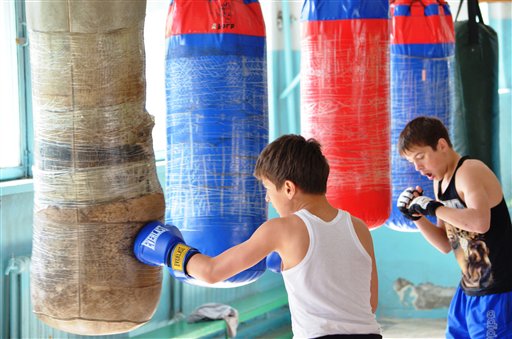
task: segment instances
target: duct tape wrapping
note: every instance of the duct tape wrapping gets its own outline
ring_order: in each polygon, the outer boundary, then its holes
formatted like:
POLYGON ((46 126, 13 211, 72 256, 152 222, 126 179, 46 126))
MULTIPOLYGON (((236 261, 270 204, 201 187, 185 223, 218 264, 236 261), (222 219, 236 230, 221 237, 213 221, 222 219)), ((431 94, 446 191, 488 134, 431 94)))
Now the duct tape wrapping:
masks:
MULTIPOLYGON (((424 3, 406 0, 392 2, 390 10, 392 21, 390 52, 391 74, 391 138, 392 208, 390 217, 385 225, 394 230, 408 232, 418 231, 414 223, 403 216, 396 206, 397 199, 402 191, 408 187, 422 186, 425 195, 434 197, 432 182, 418 173, 412 164, 400 157, 397 147, 399 135, 409 121, 420 116, 428 116, 435 117, 441 120, 449 131, 454 108, 454 33, 452 17, 448 4, 441 1, 429 0, 424 3)), ((435 218, 429 217, 431 221, 435 223, 435 218)))
MULTIPOLYGON (((265 28, 259 2, 255 1, 227 0, 215 1, 172 1, 167 22, 167 59, 166 63, 167 95, 167 139, 166 222, 177 226, 181 231, 187 244, 210 256, 215 256, 249 238, 266 219, 265 190, 252 174, 258 155, 268 142, 268 124, 266 78, 265 28)), ((262 275, 266 268, 264 260, 254 266, 220 283, 205 286, 214 287, 234 287, 244 285, 254 281, 262 275)), ((206 284, 194 279, 187 279, 187 283, 198 285, 206 284)))
POLYGON ((149 321, 157 306, 161 288, 161 269, 140 264, 132 253, 133 240, 139 229, 148 221, 164 218, 164 198, 156 173, 151 133, 154 123, 152 118, 145 110, 145 87, 143 33, 145 1, 122 2, 52 1, 27 3, 35 128, 34 185, 35 189, 31 289, 34 311, 41 320, 57 329, 77 334, 94 335, 127 332, 149 321))
POLYGON ((328 1, 306 0, 302 11, 301 108, 301 126, 303 135, 317 139, 323 145, 323 150, 331 168, 327 191, 328 200, 337 208, 341 208, 362 219, 371 227, 377 227, 383 224, 390 214, 390 174, 389 129, 390 119, 388 105, 389 86, 388 81, 388 1, 328 1))

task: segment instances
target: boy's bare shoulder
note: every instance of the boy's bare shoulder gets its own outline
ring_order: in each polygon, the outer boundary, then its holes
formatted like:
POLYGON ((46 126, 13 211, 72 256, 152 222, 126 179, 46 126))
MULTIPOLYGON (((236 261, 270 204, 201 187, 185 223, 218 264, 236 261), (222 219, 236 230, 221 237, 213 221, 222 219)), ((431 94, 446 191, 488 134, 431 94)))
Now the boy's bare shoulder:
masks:
POLYGON ((267 221, 266 223, 269 223, 271 227, 278 227, 282 229, 292 228, 298 225, 299 225, 303 224, 302 220, 297 215, 293 214, 291 214, 291 215, 283 217, 274 218, 267 221))
POLYGON ((356 231, 361 230, 363 230, 368 231, 368 227, 364 221, 352 215, 351 214, 351 219, 353 224, 356 231))
POLYGON ((371 235, 367 225, 364 221, 356 217, 352 216, 351 217, 354 228, 355 231, 359 240, 367 252, 372 258, 373 256, 373 243, 371 235))
POLYGON ((500 189, 495 185, 499 185, 499 180, 491 169, 483 162, 477 159, 468 159, 461 165, 457 173, 457 182, 461 183, 467 183, 471 184, 478 183, 484 184, 484 186, 488 186, 494 189, 500 189))
POLYGON ((283 253, 288 253, 289 248, 296 248, 305 238, 309 239, 307 234, 307 229, 303 221, 299 217, 294 214, 287 216, 270 219, 261 226, 266 228, 264 232, 265 234, 265 239, 273 243, 281 255, 286 255, 283 253))
POLYGON ((476 175, 483 174, 483 173, 488 174, 492 173, 492 171, 485 163, 480 160, 476 159, 467 159, 460 167, 459 171, 457 172, 464 174, 476 175))
POLYGON ((284 229, 292 227, 301 223, 301 220, 297 215, 293 214, 289 215, 289 216, 273 218, 268 220, 263 224, 261 225, 263 226, 276 229, 278 228, 280 229, 284 229))

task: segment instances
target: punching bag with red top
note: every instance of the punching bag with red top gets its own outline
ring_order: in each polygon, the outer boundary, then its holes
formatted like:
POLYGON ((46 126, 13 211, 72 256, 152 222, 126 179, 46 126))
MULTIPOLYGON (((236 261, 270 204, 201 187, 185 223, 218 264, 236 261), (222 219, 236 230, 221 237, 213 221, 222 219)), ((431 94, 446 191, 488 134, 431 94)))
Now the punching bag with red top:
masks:
MULTIPOLYGON (((414 223, 403 216, 396 206, 396 202, 402 191, 408 187, 422 186, 425 196, 434 197, 432 182, 418 173, 412 165, 399 155, 397 144, 401 132, 409 121, 419 116, 428 116, 438 118, 450 130, 453 111, 454 85, 454 33, 452 16, 448 5, 445 1, 427 0, 420 1, 406 0, 396 0, 391 3, 390 10, 392 26, 390 47, 391 91, 391 146, 392 202, 391 215, 385 226, 398 231, 418 231, 414 223)), ((428 217, 434 224, 436 218, 428 217)))
MULTIPOLYGON (((166 34, 167 46, 166 71, 167 116, 166 223, 176 225, 182 233, 187 244, 210 256, 216 256, 228 249, 247 240, 266 219, 266 208, 264 188, 253 175, 256 159, 268 142, 268 126, 266 80, 265 27, 259 2, 255 0, 173 0, 169 9, 166 34)), ((211 285, 192 278, 185 280, 189 284, 213 287, 235 287, 248 284, 258 279, 266 270, 265 259, 221 283, 211 285)))

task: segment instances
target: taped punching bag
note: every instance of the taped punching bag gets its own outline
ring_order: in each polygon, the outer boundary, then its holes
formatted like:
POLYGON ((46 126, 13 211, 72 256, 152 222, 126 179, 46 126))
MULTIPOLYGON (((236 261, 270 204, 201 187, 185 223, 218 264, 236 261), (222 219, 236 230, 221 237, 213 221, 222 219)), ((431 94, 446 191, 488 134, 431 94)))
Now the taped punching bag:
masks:
MULTIPOLYGON (((268 142, 268 123, 266 85, 265 28, 259 1, 237 0, 198 1, 182 0, 173 0, 169 10, 167 24, 167 58, 166 62, 167 94, 167 142, 166 223, 176 225, 181 231, 187 244, 210 256, 215 256, 249 238, 261 223, 266 220, 265 190, 253 175, 256 158, 268 142)), ((265 270, 265 260, 219 284, 209 285, 194 279, 186 280, 191 284, 215 287, 233 287, 247 284, 257 279, 265 270)))
MULTIPOLYGON (((453 102, 454 32, 452 18, 448 4, 443 1, 427 0, 420 1, 408 0, 397 0, 392 2, 390 9, 392 24, 390 51, 391 75, 391 115, 392 209, 390 218, 385 225, 392 229, 400 231, 418 231, 413 222, 405 218, 396 206, 397 199, 402 191, 408 187, 421 186, 427 196, 434 197, 432 182, 418 173, 412 164, 400 156, 397 147, 399 135, 409 121, 420 116, 428 116, 435 117, 441 120, 450 131, 453 102)), ((435 223, 435 218, 428 218, 435 223)))
POLYGON ((480 11, 477 0, 467 0, 468 6, 468 21, 455 21, 456 43, 455 92, 456 106, 454 124, 454 147, 460 153, 483 161, 498 176, 500 175, 499 148, 499 96, 498 91, 499 69, 498 39, 497 34, 491 27, 484 24, 480 11), (475 21, 478 15, 479 22, 475 21))
POLYGON ((390 204, 389 116, 388 101, 389 88, 388 79, 388 0, 366 1, 350 0, 334 1, 306 0, 303 6, 301 36, 301 122, 302 134, 306 137, 313 137, 320 142, 331 169, 327 191, 328 200, 337 208, 341 208, 362 219, 371 227, 381 226, 389 216, 390 204))
POLYGON ((60 330, 83 335, 98 335, 128 332, 150 321, 159 300, 162 277, 161 268, 140 264, 131 252, 135 236, 146 222, 164 217, 164 196, 156 175, 151 133, 154 121, 145 110, 145 87, 143 29, 146 1, 115 1, 101 2, 79 1, 26 2, 29 32, 35 129, 34 186, 34 216, 31 273, 31 289, 33 310, 42 321, 60 330))

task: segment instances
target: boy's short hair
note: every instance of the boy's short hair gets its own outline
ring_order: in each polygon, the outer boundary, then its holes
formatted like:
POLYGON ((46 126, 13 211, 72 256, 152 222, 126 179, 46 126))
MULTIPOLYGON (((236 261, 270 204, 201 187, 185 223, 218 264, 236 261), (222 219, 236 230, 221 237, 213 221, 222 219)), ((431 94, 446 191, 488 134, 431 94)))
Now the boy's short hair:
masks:
POLYGON ((310 139, 306 140, 303 136, 290 134, 282 136, 275 140, 264 148, 257 160, 254 173, 255 177, 259 179, 265 178, 271 181, 280 190, 286 180, 290 180, 303 191, 310 194, 325 194, 327 187, 327 181, 329 174, 329 165, 327 160, 322 153, 320 143, 314 139, 310 139))
POLYGON ((398 150, 400 155, 402 155, 406 152, 417 146, 429 146, 434 150, 436 150, 439 139, 441 138, 445 139, 450 147, 452 146, 447 129, 439 119, 432 117, 420 116, 410 121, 405 127, 400 134, 398 142, 398 150))

